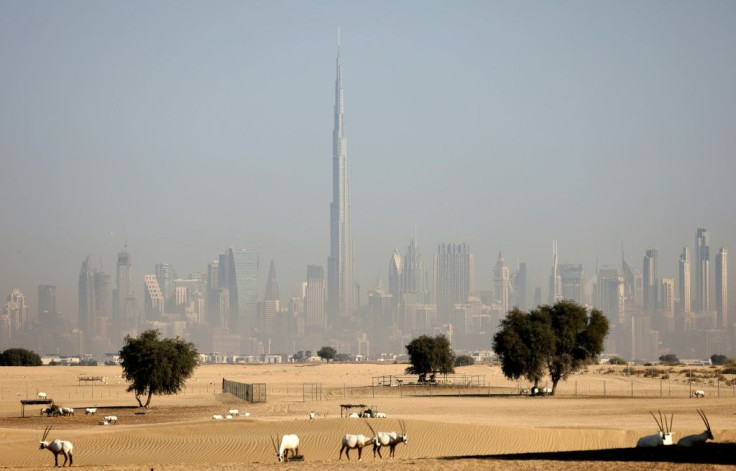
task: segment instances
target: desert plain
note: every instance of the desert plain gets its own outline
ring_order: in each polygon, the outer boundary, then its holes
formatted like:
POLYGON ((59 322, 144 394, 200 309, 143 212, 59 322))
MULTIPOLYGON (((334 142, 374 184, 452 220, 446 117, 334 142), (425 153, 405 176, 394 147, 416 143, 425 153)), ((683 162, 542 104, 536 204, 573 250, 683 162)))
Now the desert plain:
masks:
POLYGON ((736 387, 725 378, 713 379, 715 367, 673 367, 644 375, 629 367, 591 366, 561 382, 554 397, 530 397, 518 391, 530 385, 505 379, 498 365, 476 365, 458 368, 457 374, 441 387, 413 386, 404 374, 405 364, 376 364, 309 363, 259 365, 200 365, 179 395, 153 397, 149 409, 139 409, 123 378, 120 366, 0 367, 0 469, 41 469, 53 467, 53 454, 38 447, 44 427, 53 425, 49 438, 69 440, 74 444, 74 467, 91 470, 259 470, 284 468, 304 470, 363 469, 480 470, 615 470, 640 469, 709 470, 732 469, 736 462, 736 387), (715 440, 698 449, 668 448, 643 452, 634 448, 639 437, 657 432, 650 410, 673 416, 675 439, 705 430, 696 408, 706 412, 715 440), (360 462, 355 450, 339 459, 342 435, 349 433, 371 435, 371 431, 399 431, 402 420, 409 440, 397 447, 395 459, 373 457, 372 448, 366 447, 360 462), (223 380, 266 384, 266 402, 251 404, 221 390, 223 380), (296 432, 304 460, 278 464, 271 438, 296 432), (58 404, 76 409, 73 417, 42 417, 39 405, 27 405, 22 418, 21 399, 35 399, 41 391, 58 404), (341 417, 341 404, 366 404, 388 414, 386 419, 358 419, 341 417), (242 415, 231 419, 213 420, 213 414, 226 415, 229 409, 238 409, 242 415), (105 415, 117 415, 117 425, 99 425, 105 415), (688 395, 693 388, 706 390, 706 398, 694 399, 688 395), (96 415, 84 415, 85 407, 98 407, 96 415), (79 381, 96 376, 101 381, 79 381))

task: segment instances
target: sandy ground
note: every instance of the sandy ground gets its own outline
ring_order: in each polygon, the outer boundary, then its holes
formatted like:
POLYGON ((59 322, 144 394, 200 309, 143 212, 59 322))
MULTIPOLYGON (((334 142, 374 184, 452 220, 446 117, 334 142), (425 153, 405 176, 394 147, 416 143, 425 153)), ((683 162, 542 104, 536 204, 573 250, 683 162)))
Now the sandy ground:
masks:
POLYGON ((736 394, 732 387, 703 386, 709 395, 704 399, 689 399, 689 385, 673 372, 667 380, 612 374, 599 366, 573 376, 558 389, 558 397, 530 397, 517 395, 519 385, 502 377, 499 368, 480 365, 458 369, 472 386, 466 387, 456 379, 455 385, 439 389, 371 386, 374 376, 402 375, 406 365, 345 364, 313 365, 204 365, 198 368, 181 395, 154 397, 150 409, 122 408, 137 404, 120 377, 121 369, 113 366, 74 367, 0 368, 0 469, 38 469, 53 466, 53 454, 37 449, 44 427, 54 425, 49 438, 60 438, 74 442, 74 466, 87 469, 116 470, 274 469, 281 466, 309 470, 359 468, 443 470, 506 469, 541 470, 601 470, 640 469, 644 460, 647 469, 732 469, 736 461, 736 394), (650 409, 674 415, 675 439, 705 429, 695 409, 705 410, 717 442, 698 450, 680 450, 643 455, 633 448, 638 438, 657 431, 650 409), (399 418, 406 424, 408 443, 397 448, 395 460, 376 459, 367 447, 360 463, 354 450, 350 462, 338 459, 342 434, 353 433, 372 435, 370 427, 377 431, 400 430, 399 418), (267 384, 267 402, 252 405, 221 392, 222 379, 267 384), (287 432, 299 434, 304 461, 278 464, 270 439, 287 432), (34 398, 40 390, 60 404, 77 409, 74 417, 40 417, 40 406, 28 406, 22 419, 19 399, 34 398), (340 403, 376 405, 388 418, 371 420, 340 418, 340 403), (225 414, 231 407, 251 415, 230 420, 212 421, 212 414, 225 414), (117 414, 119 425, 99 426, 102 415, 117 414), (102 376, 103 382, 79 382, 79 376, 102 376), (97 415, 84 415, 84 407, 98 406, 97 415), (309 411, 317 412, 318 418, 309 421, 309 411), (603 456, 588 450, 604 450, 603 456))

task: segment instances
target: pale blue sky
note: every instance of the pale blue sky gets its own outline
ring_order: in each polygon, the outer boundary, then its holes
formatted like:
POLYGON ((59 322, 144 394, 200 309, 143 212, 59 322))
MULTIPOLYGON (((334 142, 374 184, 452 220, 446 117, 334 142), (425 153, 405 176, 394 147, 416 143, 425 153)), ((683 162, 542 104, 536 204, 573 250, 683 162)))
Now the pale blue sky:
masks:
POLYGON ((487 288, 499 249, 510 266, 526 260, 530 273, 529 286, 547 286, 553 238, 558 240, 561 262, 582 263, 591 277, 596 264, 619 264, 622 241, 630 261, 638 267, 647 247, 660 250, 660 276, 676 277, 676 260, 683 245, 692 246, 697 226, 709 228, 713 253, 722 245, 736 253, 736 220, 733 216, 736 133, 736 3, 729 1, 351 2, 1 1, 0 11, 0 144, 2 239, 0 246, 0 297, 20 286, 34 302, 38 283, 57 284, 61 310, 76 314, 76 284, 81 261, 89 253, 113 274, 116 254, 127 238, 133 258, 137 294, 142 295, 142 276, 160 262, 172 263, 181 275, 205 271, 207 263, 230 246, 260 251, 264 276, 273 257, 284 298, 295 291, 309 264, 326 264, 329 242, 333 110, 337 26, 341 26, 346 122, 357 279, 365 289, 379 276, 385 278, 390 254, 397 246, 403 254, 415 224, 428 265, 439 242, 469 243, 476 256, 478 288, 487 288))

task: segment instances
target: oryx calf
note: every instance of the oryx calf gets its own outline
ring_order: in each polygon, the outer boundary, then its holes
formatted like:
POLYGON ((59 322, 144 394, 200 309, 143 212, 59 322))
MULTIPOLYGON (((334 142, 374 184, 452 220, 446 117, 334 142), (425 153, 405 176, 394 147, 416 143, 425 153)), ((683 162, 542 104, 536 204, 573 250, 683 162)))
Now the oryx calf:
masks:
POLYGON ((61 454, 65 457, 62 467, 65 466, 68 460, 70 467, 73 463, 73 456, 72 458, 73 444, 69 441, 65 441, 57 439, 49 443, 46 439, 51 429, 51 425, 45 429, 40 445, 40 450, 47 449, 54 454, 55 462, 55 466, 59 468, 58 461, 58 455, 61 454))

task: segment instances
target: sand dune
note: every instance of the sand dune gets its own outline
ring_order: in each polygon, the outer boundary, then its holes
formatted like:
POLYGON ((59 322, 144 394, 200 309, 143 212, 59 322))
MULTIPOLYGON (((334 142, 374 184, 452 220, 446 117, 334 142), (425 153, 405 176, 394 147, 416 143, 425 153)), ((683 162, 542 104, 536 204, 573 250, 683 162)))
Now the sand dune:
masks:
MULTIPOLYGON (((568 396, 540 398, 492 395, 460 396, 397 395, 394 387, 376 390, 367 386, 372 376, 402 373, 403 365, 266 365, 262 366, 206 366, 199 368, 182 395, 153 398, 152 408, 139 415, 137 409, 109 409, 119 417, 119 426, 96 426, 102 415, 49 418, 38 416, 36 408, 27 418, 20 418, 19 397, 35 395, 37 388, 73 407, 127 405, 136 404, 115 367, 99 367, 76 370, 72 368, 0 368, 0 468, 5 469, 39 469, 53 464, 53 454, 37 449, 43 427, 54 425, 50 438, 61 438, 73 441, 75 448, 75 467, 110 470, 151 469, 191 470, 198 469, 276 469, 277 464, 271 438, 286 433, 298 433, 305 462, 288 464, 295 469, 341 469, 351 466, 386 469, 425 468, 429 470, 482 469, 509 469, 512 465, 497 455, 632 448, 639 437, 657 430, 647 411, 660 409, 675 414, 676 437, 704 429, 694 407, 706 409, 718 443, 736 443, 736 404, 732 396, 696 400, 685 397, 625 397, 609 398, 568 396), (351 452, 351 462, 338 460, 341 437, 348 432, 372 435, 368 423, 377 431, 399 430, 399 417, 407 423, 408 445, 398 445, 395 460, 374 460, 371 447, 365 449, 362 463, 355 463, 357 452, 351 452), (266 382, 270 391, 267 403, 249 404, 218 392, 222 377, 247 382, 266 382), (377 404, 390 418, 369 420, 340 418, 340 403, 377 404), (217 421, 211 419, 212 413, 224 414, 231 406, 251 413, 251 417, 217 421), (323 388, 322 400, 304 400, 304 383, 319 382, 323 388), (81 374, 99 374, 108 377, 108 385, 82 385, 76 378, 81 374), (307 418, 311 409, 321 416, 314 421, 307 418)), ((548 458, 513 460, 513 469, 582 469, 589 470, 638 469, 640 461, 558 461, 548 458)), ((465 371, 486 375, 487 388, 514 388, 496 369, 478 366, 465 371)), ((654 457, 647 469, 719 469, 720 464, 662 463, 654 457)), ((580 389, 606 381, 613 383, 618 379, 588 373, 574 377, 580 389)), ((637 380, 656 393, 661 386, 658 380, 637 380)))

